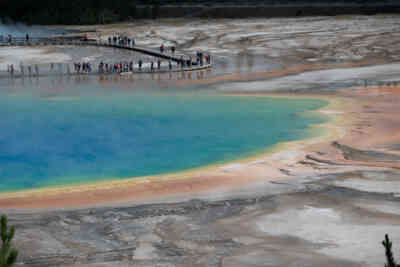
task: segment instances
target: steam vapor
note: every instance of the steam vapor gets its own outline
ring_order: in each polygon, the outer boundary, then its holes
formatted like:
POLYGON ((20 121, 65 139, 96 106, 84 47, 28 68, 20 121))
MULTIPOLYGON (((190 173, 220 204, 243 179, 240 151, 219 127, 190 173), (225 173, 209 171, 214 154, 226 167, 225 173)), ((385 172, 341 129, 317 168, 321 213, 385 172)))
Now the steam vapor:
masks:
POLYGON ((65 32, 66 31, 61 30, 49 29, 48 27, 44 26, 34 25, 30 26, 20 22, 16 22, 9 20, 11 19, 0 18, 0 35, 5 36, 9 35, 10 34, 15 37, 23 37, 28 33, 30 36, 35 37, 42 37, 57 34, 61 34, 65 32))

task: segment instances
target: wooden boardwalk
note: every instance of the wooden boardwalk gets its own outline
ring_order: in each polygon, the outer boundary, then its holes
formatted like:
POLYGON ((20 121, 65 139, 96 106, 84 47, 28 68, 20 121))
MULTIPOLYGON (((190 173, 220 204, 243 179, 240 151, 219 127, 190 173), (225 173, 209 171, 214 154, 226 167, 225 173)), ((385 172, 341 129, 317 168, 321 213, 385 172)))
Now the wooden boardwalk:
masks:
MULTIPOLYGON (((89 39, 90 40, 85 40, 62 38, 49 38, 45 37, 39 38, 31 38, 27 42, 25 38, 12 38, 10 43, 4 36, 0 41, 0 47, 21 46, 29 47, 30 46, 52 46, 61 45, 84 46, 93 46, 120 49, 128 50, 172 61, 177 62, 190 59, 190 56, 180 53, 162 53, 159 51, 152 49, 135 45, 133 46, 129 46, 121 45, 105 42, 89 39)), ((207 65, 211 67, 211 64, 207 64, 207 65)))

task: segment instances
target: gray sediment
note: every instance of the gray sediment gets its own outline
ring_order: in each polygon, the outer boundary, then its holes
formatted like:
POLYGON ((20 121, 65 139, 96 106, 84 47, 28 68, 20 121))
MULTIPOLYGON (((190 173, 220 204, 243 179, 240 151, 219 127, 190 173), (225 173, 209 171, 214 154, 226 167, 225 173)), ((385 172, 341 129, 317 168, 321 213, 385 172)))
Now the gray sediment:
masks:
MULTIPOLYGON (((20 248, 21 254, 17 266, 187 266, 220 266, 229 262, 229 266, 296 266, 287 262, 288 256, 298 264, 310 266, 373 266, 374 262, 368 261, 367 265, 362 264, 363 259, 356 257, 343 257, 346 253, 329 249, 336 246, 343 249, 348 249, 347 241, 355 245, 349 253, 356 248, 365 249, 359 242, 357 233, 345 240, 317 241, 306 238, 295 230, 283 234, 278 223, 268 232, 259 231, 262 224, 269 223, 269 219, 281 214, 282 221, 295 222, 302 212, 310 213, 310 221, 301 227, 319 230, 319 225, 326 219, 329 224, 333 216, 340 216, 334 223, 347 231, 358 226, 375 232, 377 223, 386 231, 385 225, 395 224, 400 215, 386 211, 371 211, 368 207, 395 206, 400 204, 400 199, 391 193, 360 190, 335 183, 357 179, 376 181, 369 169, 364 170, 335 173, 265 184, 259 188, 257 194, 216 200, 208 199, 195 199, 185 202, 87 209, 64 211, 25 213, 10 213, 10 223, 17 226, 16 246, 20 248), (325 211, 340 215, 312 214, 325 211)), ((385 177, 377 180, 384 184, 386 180, 396 179, 399 173, 392 170, 376 171, 378 175, 384 173, 385 177)), ((375 236, 369 242, 378 249, 369 258, 379 255, 380 240, 374 240, 375 236)), ((394 233, 395 240, 400 238, 394 233)))

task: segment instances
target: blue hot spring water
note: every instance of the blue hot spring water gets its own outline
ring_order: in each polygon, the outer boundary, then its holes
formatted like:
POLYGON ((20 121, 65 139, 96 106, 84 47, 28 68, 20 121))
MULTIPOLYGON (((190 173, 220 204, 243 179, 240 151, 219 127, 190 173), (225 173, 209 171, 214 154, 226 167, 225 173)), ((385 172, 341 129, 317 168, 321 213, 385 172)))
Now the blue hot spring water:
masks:
POLYGON ((221 163, 260 153, 280 142, 305 138, 310 135, 310 125, 323 122, 322 118, 306 112, 325 106, 325 101, 313 100, 242 96, 224 96, 200 94, 164 94, 123 92, 118 94, 84 95, 69 97, 53 97, 29 94, 4 94, 0 99, 0 185, 0 191, 12 191, 68 184, 76 184, 104 180, 153 175, 180 171, 217 163, 221 163))

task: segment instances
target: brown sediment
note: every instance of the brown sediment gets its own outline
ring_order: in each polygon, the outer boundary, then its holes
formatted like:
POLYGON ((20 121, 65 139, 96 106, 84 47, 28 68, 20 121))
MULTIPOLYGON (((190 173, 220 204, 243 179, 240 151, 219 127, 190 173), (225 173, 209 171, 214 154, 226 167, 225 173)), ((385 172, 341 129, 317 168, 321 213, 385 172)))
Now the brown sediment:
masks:
MULTIPOLYGON (((351 92, 337 93, 327 99, 332 103, 320 111, 332 115, 335 119, 318 127, 325 128, 326 134, 319 137, 281 144, 272 152, 242 161, 176 174, 131 179, 73 186, 66 186, 60 187, 0 194, 0 208, 34 208, 81 207, 101 205, 112 205, 124 203, 140 203, 165 199, 169 197, 193 197, 199 194, 221 190, 233 189, 259 181, 274 181, 312 174, 322 174, 326 172, 339 171, 343 168, 366 166, 400 168, 399 155, 396 151, 390 150, 391 146, 400 140, 400 124, 398 120, 400 93, 400 87, 377 87, 373 88, 360 88, 351 92)), ((252 77, 269 77, 269 75, 285 75, 301 71, 317 69, 304 66, 264 76, 250 75, 252 77)), ((326 98, 320 95, 303 95, 303 97, 311 97, 326 98)), ((274 94, 278 96, 288 96, 281 94, 274 94)))
POLYGON ((400 168, 400 155, 397 146, 400 142, 400 122, 398 119, 400 108, 397 103, 400 99, 400 86, 383 86, 377 87, 360 88, 339 94, 349 99, 354 99, 352 107, 344 112, 351 118, 346 135, 340 140, 331 144, 331 149, 336 155, 332 154, 328 156, 325 155, 318 157, 322 159, 327 158, 341 164, 345 164, 348 166, 364 166, 379 167, 400 168))

